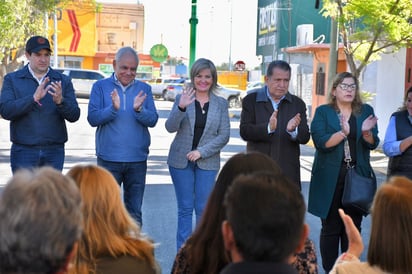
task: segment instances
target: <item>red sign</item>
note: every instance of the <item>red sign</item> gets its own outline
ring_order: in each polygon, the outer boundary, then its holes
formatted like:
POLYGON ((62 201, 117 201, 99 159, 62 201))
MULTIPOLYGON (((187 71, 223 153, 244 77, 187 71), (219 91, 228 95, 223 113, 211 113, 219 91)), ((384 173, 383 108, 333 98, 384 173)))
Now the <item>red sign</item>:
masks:
POLYGON ((237 61, 234 65, 234 69, 238 71, 244 71, 245 69, 245 63, 242 61, 237 61))
POLYGON ((70 46, 70 50, 68 51, 75 52, 76 52, 80 41, 81 35, 80 29, 75 12, 74 10, 67 10, 68 15, 72 28, 73 33, 73 37, 70 46))

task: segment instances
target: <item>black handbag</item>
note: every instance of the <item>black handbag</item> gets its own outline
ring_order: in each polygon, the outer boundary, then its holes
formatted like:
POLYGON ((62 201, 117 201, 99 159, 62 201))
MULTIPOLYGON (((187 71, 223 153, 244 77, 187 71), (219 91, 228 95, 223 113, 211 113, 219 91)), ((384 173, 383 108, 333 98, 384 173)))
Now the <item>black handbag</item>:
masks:
POLYGON ((371 205, 377 188, 376 179, 375 177, 368 178, 360 175, 356 172, 355 167, 348 167, 347 173, 345 177, 345 182, 343 194, 342 199, 342 205, 345 207, 351 207, 355 208, 361 212, 365 216, 369 215, 369 210, 371 205))
POLYGON ((372 173, 373 177, 365 177, 357 173, 355 167, 350 165, 351 159, 348 139, 345 139, 345 160, 347 164, 347 170, 342 198, 342 205, 345 207, 351 207, 356 209, 361 212, 364 216, 368 215, 377 187, 376 178, 372 173))

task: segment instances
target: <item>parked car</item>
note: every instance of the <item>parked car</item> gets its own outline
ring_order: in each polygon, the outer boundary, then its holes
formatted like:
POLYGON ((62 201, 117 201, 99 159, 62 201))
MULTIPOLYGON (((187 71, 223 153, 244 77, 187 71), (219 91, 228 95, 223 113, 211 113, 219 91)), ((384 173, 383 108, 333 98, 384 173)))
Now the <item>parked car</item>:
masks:
MULTIPOLYGON (((242 91, 237 89, 235 89, 227 88, 219 84, 216 90, 215 91, 217 95, 222 97, 229 101, 228 102, 230 108, 234 108, 241 107, 241 102, 240 95, 242 91)), ((190 83, 191 82, 186 80, 184 84, 173 84, 167 85, 166 89, 165 100, 167 100, 174 101, 177 95, 181 93, 182 93, 184 86, 190 83)))
POLYGON ((265 83, 264 83, 260 81, 255 81, 253 82, 249 82, 246 87, 246 91, 243 91, 240 95, 240 99, 243 100, 246 96, 247 95, 253 92, 255 92, 261 88, 265 86, 265 83))
POLYGON ((249 94, 255 92, 261 88, 265 86, 265 83, 264 83, 260 81, 253 81, 255 82, 250 82, 247 84, 247 88, 246 91, 243 91, 240 96, 241 100, 242 100, 249 94))
POLYGON ((229 108, 237 108, 241 107, 241 100, 240 95, 242 92, 242 90, 230 88, 227 88, 219 84, 218 85, 218 86, 216 90, 215 89, 216 94, 228 100, 229 108))
POLYGON ((253 82, 248 82, 247 85, 246 89, 248 90, 253 89, 260 88, 264 86, 265 84, 264 82, 260 81, 251 81, 253 82))
POLYGON ((151 85, 152 89, 152 93, 155 98, 162 98, 167 101, 166 97, 165 99, 166 89, 169 84, 182 84, 183 86, 185 79, 183 78, 156 78, 154 79, 147 82, 147 83, 151 85))
POLYGON ((166 90, 164 96, 163 95, 164 100, 169 101, 174 101, 177 95, 182 93, 184 86, 183 82, 182 84, 170 84, 166 86, 166 90))
POLYGON ((68 76, 72 79, 73 84, 76 96, 80 98, 89 98, 93 84, 98 80, 108 77, 107 75, 102 72, 98 70, 81 69, 71 68, 56 68, 55 70, 68 76))

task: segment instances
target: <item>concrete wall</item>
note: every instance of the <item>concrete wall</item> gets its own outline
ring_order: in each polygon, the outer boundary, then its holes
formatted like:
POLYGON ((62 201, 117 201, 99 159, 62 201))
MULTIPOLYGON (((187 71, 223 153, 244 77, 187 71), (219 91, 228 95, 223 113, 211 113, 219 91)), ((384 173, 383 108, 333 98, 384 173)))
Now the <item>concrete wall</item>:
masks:
POLYGON ((399 108, 403 104, 405 81, 406 49, 402 49, 398 52, 393 54, 383 54, 381 60, 368 65, 368 66, 364 72, 362 79, 362 90, 365 90, 376 93, 373 101, 369 103, 374 107, 375 113, 378 118, 378 122, 379 136, 381 140, 380 146, 382 146, 386 130, 391 114, 399 108))

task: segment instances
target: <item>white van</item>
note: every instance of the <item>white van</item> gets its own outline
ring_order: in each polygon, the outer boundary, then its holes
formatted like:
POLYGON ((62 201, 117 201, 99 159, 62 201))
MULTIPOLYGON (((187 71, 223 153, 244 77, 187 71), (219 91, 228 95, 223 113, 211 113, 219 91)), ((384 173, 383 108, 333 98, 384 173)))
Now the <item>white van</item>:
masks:
POLYGON ((100 71, 96 70, 83 69, 67 68, 57 68, 53 70, 55 70, 68 76, 72 79, 73 86, 75 91, 76 97, 83 98, 89 98, 91 93, 92 85, 98 80, 108 77, 107 75, 100 71))

